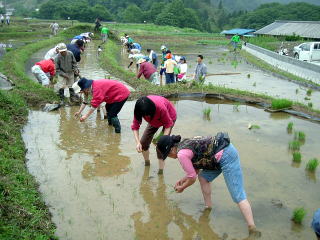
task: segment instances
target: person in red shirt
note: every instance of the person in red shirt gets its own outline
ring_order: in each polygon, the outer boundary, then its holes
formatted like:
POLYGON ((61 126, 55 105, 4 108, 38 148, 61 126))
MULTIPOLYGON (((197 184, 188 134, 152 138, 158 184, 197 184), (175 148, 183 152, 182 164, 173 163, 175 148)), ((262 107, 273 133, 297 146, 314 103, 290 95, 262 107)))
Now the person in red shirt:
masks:
POLYGON ((156 84, 157 82, 157 71, 153 64, 149 62, 146 62, 146 59, 142 58, 138 60, 137 64, 140 64, 139 72, 137 75, 138 80, 143 74, 145 78, 146 79, 150 82, 156 84))
MULTIPOLYGON (((134 110, 134 118, 131 127, 133 131, 136 143, 136 150, 140 153, 142 153, 145 161, 145 166, 150 166, 149 152, 149 148, 154 135, 160 127, 163 127, 162 131, 164 135, 170 135, 172 129, 177 118, 177 114, 173 104, 168 100, 162 96, 150 95, 149 96, 141 97, 136 102, 134 110), (140 140, 139 135, 139 129, 142 122, 142 118, 149 123, 148 124, 140 140)), ((157 156, 159 163, 159 170, 158 174, 163 174, 164 163, 161 152, 157 151, 157 156)))
POLYGON ((35 65, 31 68, 32 72, 37 79, 39 83, 46 87, 49 87, 50 80, 52 80, 56 72, 55 67, 54 59, 50 59, 46 60, 43 60, 39 62, 35 63, 35 65))
POLYGON ((75 113, 76 118, 80 115, 85 108, 88 103, 88 98, 90 94, 92 95, 91 106, 90 110, 86 114, 80 118, 80 121, 83 122, 89 117, 102 102, 106 102, 107 117, 109 125, 113 125, 116 133, 121 133, 121 127, 120 122, 117 115, 121 110, 124 104, 127 100, 130 94, 130 92, 126 86, 120 82, 115 80, 104 79, 96 80, 89 80, 85 78, 81 78, 78 82, 78 86, 80 87, 82 93, 84 93, 84 100, 80 107, 79 111, 75 113))

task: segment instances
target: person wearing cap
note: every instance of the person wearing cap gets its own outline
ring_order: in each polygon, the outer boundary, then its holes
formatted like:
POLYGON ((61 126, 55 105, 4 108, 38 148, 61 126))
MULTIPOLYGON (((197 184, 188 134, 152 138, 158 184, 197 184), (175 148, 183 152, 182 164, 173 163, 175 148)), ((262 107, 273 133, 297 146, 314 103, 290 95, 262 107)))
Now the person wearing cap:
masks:
POLYGON ((55 59, 56 57, 59 53, 59 49, 61 46, 65 46, 65 44, 64 43, 60 43, 58 44, 53 48, 52 48, 45 54, 44 59, 47 60, 51 59, 55 59))
POLYGON ((197 65, 195 70, 194 79, 194 80, 198 82, 202 82, 203 83, 207 74, 207 68, 205 64, 203 62, 203 58, 205 58, 201 55, 198 55, 197 60, 197 65))
MULTIPOLYGON (((145 161, 145 165, 150 166, 149 149, 150 145, 152 141, 153 137, 159 128, 162 127, 162 131, 164 135, 170 135, 175 122, 177 118, 177 114, 173 104, 168 100, 162 96, 152 95, 141 97, 137 100, 135 105, 134 112, 134 118, 131 127, 133 131, 136 144, 136 150, 140 153, 142 153, 145 161), (143 118, 148 124, 140 140, 139 131, 140 127, 142 123, 143 118)), ((159 174, 163 174, 164 162, 161 153, 157 150, 157 156, 159 164, 159 174)))
POLYGON ((56 71, 55 70, 55 64, 53 59, 49 59, 47 60, 43 60, 39 62, 35 63, 35 64, 31 69, 32 72, 37 79, 39 83, 46 87, 49 87, 50 81, 51 80, 52 80, 55 75, 56 71))
POLYGON ((164 64, 165 71, 166 75, 166 84, 168 84, 175 83, 174 76, 174 69, 177 65, 177 62, 172 59, 172 55, 173 54, 169 53, 166 55, 166 59, 167 59, 164 64))
POLYGON ((151 49, 147 49, 147 53, 149 53, 149 57, 150 61, 154 66, 157 70, 158 67, 158 63, 159 65, 157 53, 151 49))
POLYGON ((313 219, 311 225, 311 226, 313 229, 315 233, 318 240, 320 240, 320 207, 314 214, 313 219))
POLYGON ((71 52, 67 50, 67 46, 64 44, 59 47, 59 53, 55 61, 56 70, 58 77, 58 82, 55 87, 59 94, 62 104, 64 104, 64 90, 66 89, 68 93, 66 94, 68 98, 69 93, 72 98, 76 98, 75 94, 73 90, 72 86, 75 81, 75 76, 79 75, 79 72, 76 60, 72 52, 71 52))
POLYGON ((67 44, 67 50, 72 52, 76 60, 76 62, 80 62, 81 60, 81 56, 82 50, 84 46, 84 41, 82 40, 78 40, 73 44, 67 44))
POLYGON ((200 136, 181 140, 181 136, 161 136, 157 144, 157 150, 161 152, 164 160, 168 157, 178 159, 186 175, 176 183, 174 188, 177 193, 181 193, 188 187, 195 183, 198 176, 206 208, 211 210, 212 206, 211 195, 211 182, 223 173, 225 181, 232 199, 238 206, 247 224, 249 232, 249 236, 260 237, 261 233, 256 228, 254 221, 251 207, 245 193, 242 173, 239 155, 236 149, 230 141, 228 134, 219 132, 215 137, 203 137, 200 136))
POLYGON ((186 80, 188 66, 187 65, 186 59, 183 55, 180 59, 179 64, 178 62, 179 74, 177 76, 177 81, 181 81, 186 80))
POLYGON ((75 44, 78 40, 82 40, 84 43, 86 41, 86 37, 82 35, 76 35, 78 36, 74 36, 70 43, 73 44, 75 44))
POLYGON ((137 63, 138 64, 140 64, 139 73, 137 74, 137 78, 140 79, 141 75, 144 75, 145 79, 146 79, 150 82, 156 84, 157 82, 157 71, 153 64, 149 62, 145 61, 147 60, 143 58, 140 58, 137 63))
POLYGON ((101 103, 105 102, 106 104, 105 106, 107 113, 108 124, 114 126, 116 134, 121 132, 121 127, 120 122, 118 118, 118 114, 127 100, 130 94, 130 92, 126 86, 120 82, 115 80, 105 79, 93 80, 89 80, 85 78, 81 78, 78 82, 78 86, 80 87, 81 91, 84 95, 84 101, 81 105, 79 111, 75 113, 76 118, 80 115, 85 108, 88 103, 88 99, 89 95, 92 95, 91 106, 90 110, 83 116, 80 119, 81 122, 85 121, 100 105, 101 103))

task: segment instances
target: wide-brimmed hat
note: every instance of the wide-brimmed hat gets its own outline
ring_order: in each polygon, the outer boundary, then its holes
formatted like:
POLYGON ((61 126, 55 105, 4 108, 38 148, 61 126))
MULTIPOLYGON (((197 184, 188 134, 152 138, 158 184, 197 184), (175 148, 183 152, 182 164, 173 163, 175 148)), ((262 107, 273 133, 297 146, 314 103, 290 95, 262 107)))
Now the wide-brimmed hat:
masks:
POLYGON ((137 64, 140 64, 147 61, 146 60, 145 58, 140 58, 137 62, 137 64))
POLYGON ((78 82, 78 85, 80 88, 82 92, 84 89, 90 88, 93 82, 93 80, 90 80, 85 78, 81 78, 78 82))

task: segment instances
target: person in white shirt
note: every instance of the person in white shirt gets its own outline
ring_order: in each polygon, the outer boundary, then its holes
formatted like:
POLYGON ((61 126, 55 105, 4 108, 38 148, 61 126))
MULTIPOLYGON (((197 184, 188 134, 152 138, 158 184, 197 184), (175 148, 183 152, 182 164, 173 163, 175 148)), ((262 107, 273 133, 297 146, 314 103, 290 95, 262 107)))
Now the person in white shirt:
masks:
POLYGON ((186 60, 186 59, 183 55, 180 59, 178 66, 179 70, 180 73, 177 76, 177 81, 181 81, 186 80, 187 73, 188 67, 186 60))
POLYGON ((1 25, 5 24, 4 23, 5 18, 4 18, 3 14, 0 15, 1 25))
POLYGON ((6 21, 7 25, 10 25, 10 16, 8 15, 6 15, 6 21))
POLYGON ((63 43, 59 43, 59 44, 55 46, 55 47, 51 49, 45 54, 44 59, 46 60, 51 59, 55 59, 56 57, 59 53, 59 49, 60 47, 66 45, 63 43))

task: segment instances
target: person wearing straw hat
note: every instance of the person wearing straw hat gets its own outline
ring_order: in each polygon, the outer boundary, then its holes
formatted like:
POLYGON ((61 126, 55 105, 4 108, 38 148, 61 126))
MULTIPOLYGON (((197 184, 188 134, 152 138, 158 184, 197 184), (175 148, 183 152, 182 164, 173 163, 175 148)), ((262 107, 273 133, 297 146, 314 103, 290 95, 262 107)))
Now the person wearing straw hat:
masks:
POLYGON ((79 75, 79 71, 76 60, 72 52, 71 52, 67 50, 67 46, 65 44, 61 44, 59 47, 59 53, 57 57, 55 62, 57 75, 58 75, 58 82, 55 86, 55 89, 58 90, 58 91, 62 104, 64 104, 65 96, 68 98, 75 95, 72 86, 75 81, 75 75, 77 76, 79 75))
POLYGON ((181 135, 161 136, 157 144, 157 149, 162 155, 164 160, 168 157, 178 159, 186 175, 176 183, 174 188, 177 193, 181 193, 187 188, 196 182, 197 176, 199 180, 206 208, 210 210, 212 208, 211 191, 211 182, 215 179, 222 173, 230 194, 233 200, 238 206, 247 224, 250 237, 261 237, 261 232, 257 230, 255 225, 251 207, 246 195, 244 188, 243 177, 240 162, 239 154, 235 147, 230 143, 230 139, 227 133, 220 133, 213 137, 212 136, 204 137, 198 136, 181 140, 181 135))
POLYGON ((77 83, 81 91, 84 95, 84 100, 80 107, 79 111, 75 113, 76 118, 80 115, 88 104, 89 95, 92 95, 91 106, 88 112, 84 115, 80 117, 80 121, 83 122, 99 107, 101 103, 106 102, 106 107, 108 123, 114 127, 116 133, 121 133, 121 127, 120 122, 118 118, 118 114, 127 100, 130 94, 130 92, 126 86, 119 81, 107 79, 91 80, 85 78, 81 78, 77 83))
POLYGON ((158 83, 157 82, 157 71, 153 64, 149 62, 147 62, 145 58, 140 58, 137 63, 138 64, 140 64, 139 72, 137 75, 138 80, 143 74, 145 78, 146 79, 150 82, 154 84, 158 83))

